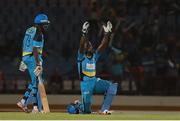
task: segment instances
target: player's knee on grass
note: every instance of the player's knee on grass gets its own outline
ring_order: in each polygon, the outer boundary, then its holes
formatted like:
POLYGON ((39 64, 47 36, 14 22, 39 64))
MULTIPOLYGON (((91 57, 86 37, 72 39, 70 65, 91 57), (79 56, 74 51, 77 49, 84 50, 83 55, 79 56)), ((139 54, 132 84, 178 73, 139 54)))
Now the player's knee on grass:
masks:
POLYGON ((91 113, 91 109, 92 97, 93 86, 92 82, 81 82, 81 90, 82 94, 83 108, 83 113, 91 113))
POLYGON ((81 90, 83 101, 83 102, 90 103, 91 102, 92 90, 93 89, 88 88, 91 86, 88 86, 88 83, 81 83, 81 90))
POLYGON ((89 92, 83 92, 83 112, 86 113, 91 113, 91 106, 92 98, 92 94, 89 92))

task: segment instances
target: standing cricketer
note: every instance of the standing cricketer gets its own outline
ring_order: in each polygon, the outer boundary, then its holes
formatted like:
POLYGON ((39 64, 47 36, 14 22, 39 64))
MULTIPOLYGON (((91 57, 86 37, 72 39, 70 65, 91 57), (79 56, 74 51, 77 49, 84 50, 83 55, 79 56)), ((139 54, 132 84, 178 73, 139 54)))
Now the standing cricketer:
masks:
POLYGON ((17 106, 21 108, 24 112, 28 112, 27 103, 30 97, 31 99, 32 97, 33 107, 32 113, 38 113, 40 109, 42 106, 40 98, 38 98, 39 93, 38 92, 38 76, 42 76, 42 64, 43 62, 42 55, 44 43, 44 35, 48 28, 49 22, 47 15, 43 14, 39 14, 35 17, 34 22, 34 26, 31 27, 26 30, 25 35, 23 42, 22 55, 22 60, 20 65, 19 70, 24 71, 27 69, 30 75, 31 79, 31 83, 29 83, 28 87, 23 97, 17 104, 17 106))
POLYGON ((109 108, 110 108, 113 98, 116 95, 117 91, 117 87, 118 87, 117 83, 113 83, 109 81, 101 79, 96 77, 96 63, 98 59, 101 54, 107 47, 109 43, 111 33, 112 29, 112 25, 110 21, 108 21, 107 24, 102 26, 104 31, 104 36, 102 41, 98 48, 94 52, 92 45, 88 40, 87 37, 88 31, 90 24, 87 22, 84 23, 82 29, 82 36, 80 40, 80 46, 78 52, 78 69, 81 82, 81 91, 82 97, 83 113, 87 114, 91 113, 91 107, 90 109, 92 102, 92 97, 93 93, 102 93, 105 95, 103 103, 101 109, 99 113, 102 114, 107 115, 105 114, 110 114, 109 108))

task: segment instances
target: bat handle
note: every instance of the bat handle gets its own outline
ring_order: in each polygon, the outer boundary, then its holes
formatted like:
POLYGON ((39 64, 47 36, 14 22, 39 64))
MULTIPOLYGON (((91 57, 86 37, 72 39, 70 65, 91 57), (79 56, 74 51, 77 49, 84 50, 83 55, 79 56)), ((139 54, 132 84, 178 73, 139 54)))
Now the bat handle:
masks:
POLYGON ((41 77, 39 75, 38 77, 39 83, 42 83, 41 77))

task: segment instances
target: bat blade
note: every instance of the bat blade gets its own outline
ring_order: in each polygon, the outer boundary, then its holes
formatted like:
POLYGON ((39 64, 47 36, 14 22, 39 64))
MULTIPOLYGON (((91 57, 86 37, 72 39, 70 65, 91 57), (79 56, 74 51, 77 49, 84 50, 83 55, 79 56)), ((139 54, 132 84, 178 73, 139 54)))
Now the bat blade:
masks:
POLYGON ((45 113, 49 113, 50 112, 49 105, 47 98, 47 97, 44 85, 40 79, 39 77, 39 85, 38 86, 40 94, 43 107, 44 114, 45 113))

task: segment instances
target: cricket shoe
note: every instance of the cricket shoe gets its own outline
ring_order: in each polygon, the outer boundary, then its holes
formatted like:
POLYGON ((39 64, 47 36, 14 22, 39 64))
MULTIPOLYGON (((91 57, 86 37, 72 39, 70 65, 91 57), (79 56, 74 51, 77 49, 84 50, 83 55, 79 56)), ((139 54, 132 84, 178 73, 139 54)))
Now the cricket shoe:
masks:
POLYGON ((43 110, 38 113, 45 114, 49 114, 51 112, 47 112, 43 110))
POLYGON ((32 111, 33 115, 34 114, 40 113, 37 107, 34 107, 32 111))
POLYGON ((99 114, 102 115, 111 115, 112 112, 107 110, 104 110, 102 113, 100 110, 99 114))
POLYGON ((28 106, 25 106, 20 100, 17 104, 17 105, 20 109, 26 113, 29 113, 29 111, 27 107, 28 106))
POLYGON ((43 110, 42 110, 38 113, 45 114, 47 113, 43 110))

